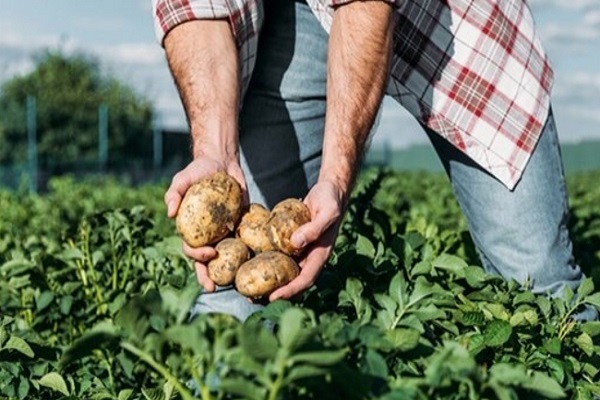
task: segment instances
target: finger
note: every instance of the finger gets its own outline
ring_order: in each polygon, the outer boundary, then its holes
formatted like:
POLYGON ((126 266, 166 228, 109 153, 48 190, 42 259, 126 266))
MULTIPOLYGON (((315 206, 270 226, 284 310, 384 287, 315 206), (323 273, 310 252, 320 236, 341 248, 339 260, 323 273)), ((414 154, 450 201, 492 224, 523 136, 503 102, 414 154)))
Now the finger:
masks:
POLYGON ((310 277, 299 275, 299 276, 289 283, 289 284, 282 287, 273 292, 269 297, 269 301, 272 302, 279 299, 289 299, 303 292, 312 286, 314 282, 310 277))
POLYGON ((315 282, 320 272, 328 257, 328 253, 326 249, 315 249, 302 261, 303 267, 299 275, 287 285, 283 286, 272 293, 269 297, 269 301, 274 301, 278 299, 289 299, 303 292, 312 286, 315 282))
POLYGON ((175 174, 171 182, 171 183, 164 196, 164 201, 167 207, 167 214, 169 218, 175 217, 181 201, 188 187, 192 185, 190 175, 185 169, 175 174))
POLYGON ((248 190, 244 174, 242 170, 239 165, 235 165, 228 170, 228 172, 233 178, 237 180, 241 187, 242 191, 242 205, 246 205, 250 203, 248 190))
POLYGON ((214 292, 216 288, 214 283, 208 276, 207 269, 205 265, 199 262, 195 262, 194 264, 196 272, 196 276, 198 281, 200 285, 204 287, 205 291, 210 292, 214 292))
POLYGON ((200 262, 204 262, 205 263, 216 257, 217 251, 213 247, 205 246, 197 248, 194 248, 188 245, 184 241, 183 246, 183 253, 188 257, 200 262))
POLYGON ((291 245, 298 249, 302 249, 311 243, 319 239, 327 229, 329 229, 336 220, 339 214, 335 211, 329 212, 319 211, 315 216, 313 220, 299 227, 293 234, 291 238, 291 245))

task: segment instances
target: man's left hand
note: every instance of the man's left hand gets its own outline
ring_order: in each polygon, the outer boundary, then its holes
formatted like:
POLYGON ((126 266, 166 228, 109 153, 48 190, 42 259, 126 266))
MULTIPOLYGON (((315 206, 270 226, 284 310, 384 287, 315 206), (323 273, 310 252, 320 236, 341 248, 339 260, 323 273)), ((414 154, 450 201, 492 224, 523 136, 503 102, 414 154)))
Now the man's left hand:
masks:
POLYGON ((312 286, 331 255, 339 227, 343 216, 344 204, 344 194, 333 182, 325 181, 316 184, 309 192, 304 201, 311 213, 311 222, 303 225, 292 235, 291 242, 296 248, 304 249, 299 264, 301 270, 299 275, 291 282, 273 292, 269 297, 269 301, 280 299, 289 299, 303 292, 312 286))

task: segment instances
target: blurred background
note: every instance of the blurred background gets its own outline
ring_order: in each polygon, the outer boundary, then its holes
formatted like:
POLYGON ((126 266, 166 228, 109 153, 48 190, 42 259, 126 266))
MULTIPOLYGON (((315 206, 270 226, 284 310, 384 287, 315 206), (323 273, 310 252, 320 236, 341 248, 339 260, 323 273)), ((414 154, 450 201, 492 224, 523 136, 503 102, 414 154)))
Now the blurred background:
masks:
MULTIPOLYGON (((113 0, 93 1, 55 0, 21 0, 17 2, 4 2, 0 15, 0 186, 44 192, 50 177, 67 173, 79 176, 110 174, 133 184, 167 178, 189 161, 189 148, 186 121, 161 48, 155 40, 152 21, 151 0, 113 0)), ((600 0, 530 0, 530 4, 545 47, 554 65, 556 78, 553 101, 567 172, 600 169, 600 0)), ((420 128, 401 107, 386 98, 379 127, 367 156, 367 163, 388 165, 398 169, 440 171, 441 167, 420 128)))

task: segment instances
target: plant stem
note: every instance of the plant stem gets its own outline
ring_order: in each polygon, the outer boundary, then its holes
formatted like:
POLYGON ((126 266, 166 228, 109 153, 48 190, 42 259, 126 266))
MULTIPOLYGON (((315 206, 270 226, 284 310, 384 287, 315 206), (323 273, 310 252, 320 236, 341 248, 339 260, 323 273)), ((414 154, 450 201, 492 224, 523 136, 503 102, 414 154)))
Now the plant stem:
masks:
POLYGON ((159 363, 153 359, 151 355, 132 344, 128 342, 121 342, 121 347, 135 355, 153 368, 158 372, 177 389, 183 399, 184 400, 194 400, 193 396, 179 381, 165 366, 159 363))
POLYGON ((276 400, 278 397, 280 389, 283 383, 285 371, 286 367, 287 351, 284 351, 281 356, 278 368, 277 377, 270 390, 268 400, 276 400))

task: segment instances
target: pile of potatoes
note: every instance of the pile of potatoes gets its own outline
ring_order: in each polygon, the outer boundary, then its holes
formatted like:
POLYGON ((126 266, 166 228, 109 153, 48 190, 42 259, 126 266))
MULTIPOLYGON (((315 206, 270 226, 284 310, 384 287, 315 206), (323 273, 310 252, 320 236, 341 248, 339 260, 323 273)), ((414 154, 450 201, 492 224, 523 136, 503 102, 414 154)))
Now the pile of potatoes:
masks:
POLYGON ((298 256, 298 251, 290 243, 291 236, 298 227, 310 221, 310 211, 299 199, 286 199, 279 203, 270 211, 258 204, 252 204, 243 210, 241 187, 237 181, 224 172, 218 172, 202 179, 188 189, 182 201, 176 219, 177 229, 185 242, 192 247, 215 245, 218 255, 208 263, 208 275, 217 285, 224 286, 233 284, 240 293, 251 298, 259 298, 267 296, 278 288, 285 285, 299 275, 299 268, 293 257, 298 256))

